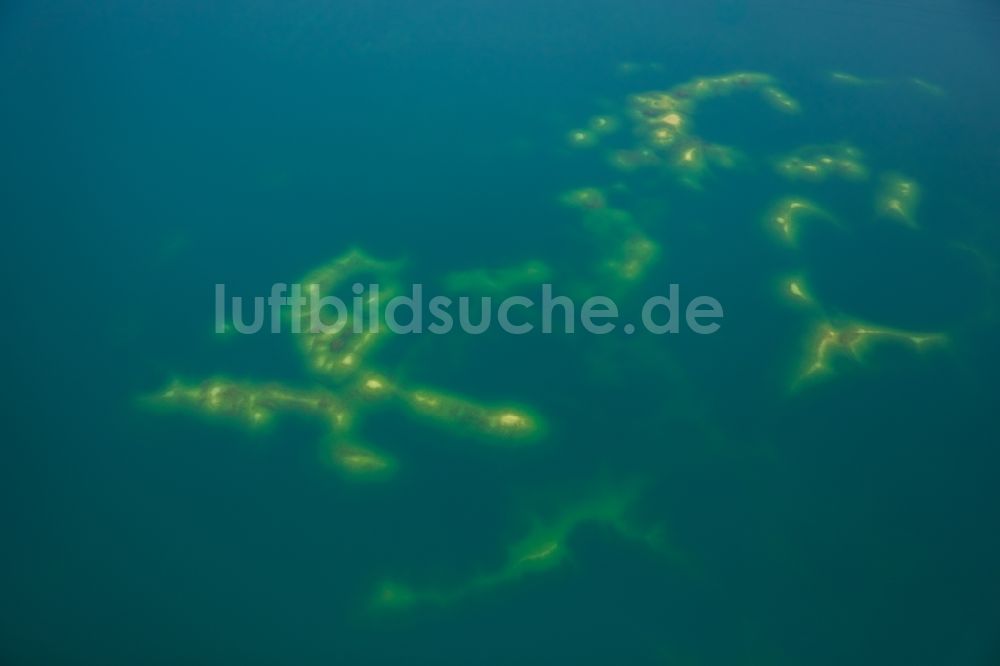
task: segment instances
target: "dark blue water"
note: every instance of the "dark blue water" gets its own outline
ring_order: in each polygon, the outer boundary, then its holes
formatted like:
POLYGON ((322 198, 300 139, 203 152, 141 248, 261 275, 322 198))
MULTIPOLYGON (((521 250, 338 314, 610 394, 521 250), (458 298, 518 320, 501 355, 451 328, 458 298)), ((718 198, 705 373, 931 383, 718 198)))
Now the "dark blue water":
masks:
POLYGON ((1000 658, 1000 562, 997 390, 1000 108, 1000 12, 987 2, 869 1, 565 2, 531 4, 247 2, 199 3, 39 2, 0 5, 0 260, 5 281, 5 432, 0 449, 0 658, 3 663, 333 663, 996 664, 1000 658), (629 187, 622 200, 662 251, 627 307, 677 282, 688 297, 709 293, 726 306, 723 328, 716 336, 454 336, 393 340, 373 359, 374 367, 397 380, 438 386, 487 402, 511 399, 537 409, 549 425, 544 440, 526 449, 481 447, 391 409, 365 421, 360 434, 397 458, 401 469, 386 483, 352 484, 316 461, 323 430, 307 419, 287 419, 266 435, 143 408, 138 400, 172 379, 217 376, 316 386, 289 335, 217 336, 212 333, 214 284, 243 295, 261 295, 353 247, 407 262, 407 279, 434 284, 449 272, 543 259, 567 276, 590 270, 592 250, 576 215, 557 202, 569 188, 620 183, 629 187), (620 112, 628 94, 737 70, 768 71, 803 104, 802 115, 786 116, 738 95, 699 108, 698 135, 739 148, 753 163, 706 179, 703 190, 610 169, 600 152, 568 149, 565 134, 597 113, 620 112), (425 588, 457 586, 503 567, 508 547, 530 532, 534 518, 572 510, 580 498, 632 484, 642 489, 631 511, 636 522, 660 526, 669 556, 586 520, 568 536, 568 561, 447 603, 384 613, 369 608, 373 589, 387 575, 425 588), (827 381, 790 393, 816 314, 789 306, 777 295, 780 278, 802 273, 825 311, 901 329, 946 332, 948 347, 927 354, 891 343, 827 381), (767 161, 804 145, 842 142, 860 146, 875 177, 867 183, 792 183, 776 178, 767 161), (836 213, 841 225, 808 225, 794 250, 777 243, 760 218, 776 198, 805 195, 836 213), (918 231, 874 219, 877 175, 900 170, 921 184, 918 231), (847 87, 829 83, 831 69, 884 80, 882 85, 847 87), (915 75, 947 90, 940 98, 902 81, 915 75), (623 77, 620 62, 660 63, 623 77))

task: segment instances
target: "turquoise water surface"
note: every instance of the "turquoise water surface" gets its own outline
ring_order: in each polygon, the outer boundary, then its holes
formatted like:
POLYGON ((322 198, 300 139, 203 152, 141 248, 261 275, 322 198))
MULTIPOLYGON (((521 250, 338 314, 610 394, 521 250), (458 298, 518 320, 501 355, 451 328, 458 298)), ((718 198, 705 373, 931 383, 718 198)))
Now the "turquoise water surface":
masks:
MULTIPOLYGON (((0 662, 7 664, 832 664, 984 665, 1000 661, 999 394, 1000 271, 1000 12, 989 2, 913 0, 511 3, 147 2, 37 0, 0 6, 0 255, 6 281, 6 432, 0 440, 0 662), (684 300, 708 294, 725 308, 717 334, 505 334, 384 336, 343 372, 318 371, 293 333, 215 334, 215 284, 246 299, 298 281, 354 249, 374 259, 357 277, 431 291, 537 297, 542 280, 571 296, 609 295, 632 322, 645 300, 677 284, 684 300), (486 269, 520 277, 508 288, 473 286, 461 274, 486 269)), ((322 350, 342 359, 349 341, 323 341, 322 350)))

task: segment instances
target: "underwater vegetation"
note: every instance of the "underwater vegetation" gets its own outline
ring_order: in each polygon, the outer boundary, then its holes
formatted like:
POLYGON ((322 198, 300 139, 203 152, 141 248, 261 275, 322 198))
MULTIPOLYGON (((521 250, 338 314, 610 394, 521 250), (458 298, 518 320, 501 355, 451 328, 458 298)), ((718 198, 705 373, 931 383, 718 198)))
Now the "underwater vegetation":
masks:
MULTIPOLYGON (((612 149, 606 158, 611 166, 625 172, 657 167, 669 173, 680 182, 697 189, 702 187, 704 178, 714 169, 735 169, 742 161, 742 155, 736 148, 716 144, 701 137, 695 130, 698 109, 705 102, 737 94, 752 94, 781 113, 796 114, 802 111, 799 102, 781 88, 772 76, 755 72, 737 72, 719 76, 697 78, 666 89, 637 93, 629 97, 621 114, 624 119, 623 132, 632 137, 631 145, 612 149)), ((604 139, 600 131, 576 129, 568 133, 570 144, 579 147, 594 148, 604 139)), ((618 122, 616 118, 611 124, 617 129, 618 122)))
POLYGON ((793 153, 779 160, 776 165, 778 173, 791 180, 802 180, 816 182, 821 182, 833 177, 838 177, 850 180, 864 180, 868 178, 868 170, 863 163, 863 155, 859 149, 849 144, 839 144, 827 146, 809 146, 798 149, 793 153))
MULTIPOLYGON (((660 257, 660 246, 631 212, 612 206, 613 194, 597 187, 584 187, 563 193, 557 198, 560 204, 578 216, 579 225, 594 255, 589 266, 575 266, 572 271, 572 277, 585 280, 591 294, 604 290, 620 295, 626 290, 635 287, 660 257)), ((571 271, 565 270, 563 276, 571 271)))
POLYGON ((909 345, 919 351, 931 344, 940 344, 948 340, 944 334, 934 333, 920 333, 883 328, 863 323, 850 323, 838 326, 825 322, 819 325, 812 338, 813 344, 809 359, 805 366, 801 380, 820 374, 835 371, 831 361, 838 355, 846 355, 858 361, 862 359, 864 353, 871 345, 881 342, 891 342, 909 345))
MULTIPOLYGON (((698 198, 717 173, 759 164, 781 193, 796 187, 808 188, 809 198, 795 193, 771 198, 767 209, 746 211, 752 233, 774 234, 778 253, 794 265, 795 276, 764 263, 748 280, 780 284, 774 300, 787 302, 801 313, 800 348, 788 350, 788 400, 820 380, 831 381, 845 372, 866 368, 875 347, 894 346, 922 353, 947 345, 953 336, 947 331, 915 331, 854 316, 827 304, 809 282, 810 267, 801 250, 803 230, 819 224, 857 230, 863 226, 840 212, 837 198, 824 196, 826 187, 862 188, 873 215, 916 230, 921 191, 915 179, 879 165, 872 192, 872 168, 861 148, 845 142, 801 146, 779 156, 753 156, 740 148, 712 142, 698 132, 699 110, 718 99, 731 98, 733 103, 765 105, 777 123, 807 109, 769 74, 748 71, 696 78, 657 90, 640 91, 626 97, 614 111, 586 118, 564 135, 574 159, 591 160, 608 175, 550 196, 556 211, 568 218, 571 237, 583 250, 570 261, 536 256, 536 249, 509 265, 445 270, 440 282, 451 292, 505 296, 557 279, 573 285, 577 293, 633 295, 664 260, 663 222, 643 212, 629 195, 633 182, 646 177, 663 198, 681 191, 698 198)), ((547 446, 558 423, 514 395, 503 401, 483 400, 454 388, 404 382, 400 369, 380 358, 382 346, 406 343, 393 337, 386 326, 359 330, 350 318, 336 330, 311 330, 303 315, 296 339, 308 378, 299 386, 215 377, 191 382, 176 380, 144 399, 148 404, 264 432, 278 418, 289 414, 314 420, 325 429, 319 445, 325 460, 346 478, 389 481, 407 472, 391 454, 392 443, 361 441, 357 430, 377 406, 380 419, 401 415, 475 445, 495 445, 515 457, 520 445, 547 446)), ((471 574, 447 580, 407 581, 389 576, 372 584, 371 609, 402 611, 428 605, 450 605, 561 567, 572 558, 571 536, 585 524, 598 524, 624 539, 663 552, 661 529, 632 519, 637 493, 629 490, 570 500, 554 515, 522 525, 521 536, 510 542, 498 567, 468 567, 471 574)), ((408 269, 404 262, 382 260, 354 248, 309 271, 301 282, 325 296, 348 288, 350 282, 367 275, 380 285, 382 302, 403 289, 408 269)), ((835 72, 829 79, 837 85, 862 88, 887 85, 883 82, 835 72)), ((622 65, 621 74, 662 73, 660 65, 622 65)), ((937 95, 940 90, 915 78, 906 84, 937 95)), ((382 321, 384 315, 371 300, 371 321, 382 321)))
POLYGON ((806 199, 795 197, 787 197, 776 202, 766 216, 767 224, 777 232, 783 241, 793 245, 796 241, 800 225, 807 220, 816 220, 836 223, 834 216, 818 205, 806 199))
MULTIPOLYGON (((701 77, 664 89, 636 93, 628 98, 621 113, 629 133, 636 141, 630 146, 610 149, 608 161, 615 170, 630 172, 645 169, 687 188, 703 189, 707 176, 717 169, 735 169, 751 161, 741 150, 708 142, 696 130, 698 111, 702 105, 721 98, 759 98, 783 114, 801 114, 802 105, 782 88, 774 76, 758 72, 736 72, 717 76, 701 77)), ((945 344, 950 337, 942 332, 914 332, 866 321, 826 307, 809 288, 805 271, 783 283, 784 298, 802 305, 813 321, 803 330, 807 359, 789 384, 794 393, 817 378, 831 378, 843 369, 843 360, 861 366, 868 350, 880 345, 902 345, 921 351, 945 344)), ((660 256, 656 237, 642 234, 629 210, 611 205, 610 187, 590 186, 562 194, 561 203, 581 213, 585 229, 608 250, 606 279, 640 279, 648 266, 660 256)), ((836 179, 862 188, 870 179, 871 169, 861 148, 847 141, 802 146, 771 161, 776 175, 788 181, 814 186, 836 179)), ((793 252, 797 250, 803 229, 816 223, 847 229, 831 204, 794 194, 777 199, 764 214, 765 227, 793 252)), ((889 169, 877 178, 876 215, 913 229, 918 228, 916 217, 921 191, 914 179, 889 169)), ((829 77, 836 84, 862 87, 887 85, 885 81, 864 79, 837 72, 829 77)), ((918 79, 903 82, 921 91, 942 94, 940 90, 918 79)), ((638 68, 627 67, 623 73, 634 73, 638 68)))
POLYGON ((387 579, 378 585, 371 601, 372 610, 403 610, 423 605, 451 605, 473 595, 487 593, 490 589, 563 566, 572 556, 570 541, 576 531, 584 525, 593 525, 607 528, 619 538, 641 544, 653 552, 673 558, 678 557, 668 549, 659 526, 642 524, 630 516, 637 495, 633 489, 625 488, 610 492, 604 492, 570 503, 557 515, 533 520, 521 537, 507 546, 503 563, 496 569, 483 571, 467 579, 439 585, 414 585, 387 579))
POLYGON ((805 278, 800 275, 780 280, 780 290, 787 301, 803 309, 810 317, 813 323, 804 345, 804 360, 799 363, 799 369, 791 385, 792 391, 796 392, 821 379, 829 379, 853 366, 858 367, 863 366, 870 351, 878 345, 893 345, 906 347, 918 352, 946 345, 949 341, 949 336, 942 332, 910 331, 860 320, 839 312, 833 312, 824 307, 814 296, 805 278))
MULTIPOLYGON (((543 419, 532 411, 511 405, 495 406, 482 404, 471 398, 436 389, 402 387, 388 380, 383 372, 372 368, 371 356, 391 333, 386 326, 368 327, 357 333, 352 318, 327 330, 311 327, 308 314, 303 312, 296 337, 311 373, 329 382, 325 388, 307 390, 275 384, 262 385, 218 379, 189 384, 175 380, 167 388, 146 398, 147 403, 165 407, 180 408, 256 428, 270 423, 278 414, 298 413, 313 417, 328 425, 328 434, 324 446, 332 446, 329 460, 342 471, 358 477, 382 476, 396 465, 370 445, 357 443, 352 429, 373 403, 381 403, 396 409, 405 410, 432 425, 488 442, 529 442, 538 438, 544 430, 543 419)), ((375 274, 379 285, 395 285, 401 265, 375 259, 355 248, 308 273, 301 284, 314 286, 319 295, 328 295, 363 273, 375 274)), ((376 320, 384 319, 384 308, 373 313, 376 320)))
POLYGON ((498 297, 513 295, 527 287, 535 286, 551 281, 553 274, 551 267, 541 260, 528 260, 516 265, 504 267, 475 269, 447 274, 442 283, 448 291, 458 294, 485 294, 498 297))
POLYGON ((877 208, 879 215, 903 225, 912 228, 917 228, 916 213, 921 194, 919 185, 911 179, 898 173, 890 173, 883 176, 877 202, 877 208))
POLYGON ((870 88, 892 86, 908 86, 915 90, 937 97, 942 97, 947 94, 943 88, 917 77, 910 77, 903 79, 887 79, 874 77, 864 77, 841 71, 829 72, 829 81, 837 86, 864 88, 870 88))

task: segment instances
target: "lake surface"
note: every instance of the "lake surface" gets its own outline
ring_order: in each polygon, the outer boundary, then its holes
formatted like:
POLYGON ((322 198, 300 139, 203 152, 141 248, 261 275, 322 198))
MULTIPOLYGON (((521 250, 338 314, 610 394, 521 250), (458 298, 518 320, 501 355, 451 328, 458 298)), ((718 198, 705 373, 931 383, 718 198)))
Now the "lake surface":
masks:
MULTIPOLYGON (((1000 11, 987 1, 793 1, 480 3, 146 2, 37 0, 0 6, 0 261, 6 281, 6 433, 0 441, 0 661, 12 664, 258 663, 411 664, 996 664, 1000 658, 1000 422, 997 418, 1000 316, 1000 11), (586 333, 384 335, 344 372, 317 371, 294 333, 215 333, 216 284, 247 300, 300 280, 354 249, 372 258, 357 279, 445 293, 539 296, 541 281, 578 301, 605 294, 635 323, 645 300, 679 286, 681 304, 709 295, 725 309, 714 334, 586 333), (329 423, 315 396, 334 396, 349 425, 329 423), (246 425, 260 404, 275 416, 266 429, 246 425), (385 400, 361 395, 376 377, 385 400), (172 386, 190 391, 187 401, 165 397, 172 386)), ((340 359, 357 339, 322 341, 340 359)), ((353 276, 332 289, 347 299, 353 276)))

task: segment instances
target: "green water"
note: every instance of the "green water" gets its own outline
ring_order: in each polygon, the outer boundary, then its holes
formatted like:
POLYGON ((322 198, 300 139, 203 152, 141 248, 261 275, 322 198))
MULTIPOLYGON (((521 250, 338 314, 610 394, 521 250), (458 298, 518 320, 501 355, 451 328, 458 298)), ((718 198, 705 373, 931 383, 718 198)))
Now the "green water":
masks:
POLYGON ((314 3, 10 3, 0 9, 0 177, 7 432, 0 441, 0 660, 4 663, 154 663, 995 664, 1000 656, 997 416, 998 154, 997 12, 985 2, 729 2, 650 3, 366 5, 352 8, 314 3), (140 403, 178 377, 193 382, 212 377, 342 391, 344 385, 310 372, 292 334, 213 334, 215 283, 243 296, 267 295, 273 282, 292 282, 353 247, 405 264, 399 279, 438 288, 451 273, 539 260, 552 267, 555 290, 611 292, 632 319, 644 299, 679 283, 684 299, 710 294, 726 308, 715 335, 424 335, 388 339, 363 363, 401 387, 430 386, 484 405, 517 402, 545 421, 541 438, 525 446, 497 445, 390 405, 358 418, 352 436, 396 460, 391 477, 364 483, 321 462, 327 428, 308 417, 281 418, 265 433, 140 403), (799 114, 782 114, 751 93, 700 102, 693 133, 745 156, 733 169, 711 168, 694 188, 663 167, 622 173, 609 165, 608 151, 633 145, 628 96, 743 70, 767 72, 802 105, 799 114), (642 277, 623 284, 598 269, 620 239, 595 237, 559 196, 578 187, 602 187, 659 251, 642 277), (829 319, 941 334, 947 342, 922 351, 896 340, 872 346, 860 361, 840 356, 820 381, 799 382, 817 326, 829 319), (805 145, 844 143, 861 148, 867 180, 791 181, 776 173, 772 161, 805 145), (913 228, 876 215, 882 175, 902 172, 922 190, 913 228), (560 560, 476 587, 518 558, 508 553, 532 535, 558 533, 560 560), (836 218, 803 220, 795 244, 785 243, 765 216, 785 196, 805 197, 836 218), (551 526, 606 499, 626 499, 630 534, 598 516, 562 533, 551 526), (618 117, 623 129, 588 150, 569 146, 567 134, 599 113, 618 117), (385 579, 450 598, 387 609, 372 602, 385 579), (803 307, 782 293, 782 279, 802 278, 815 304, 803 307), (831 70, 879 80, 868 86, 838 85, 831 70), (942 96, 908 80, 913 76, 942 87, 942 96))

